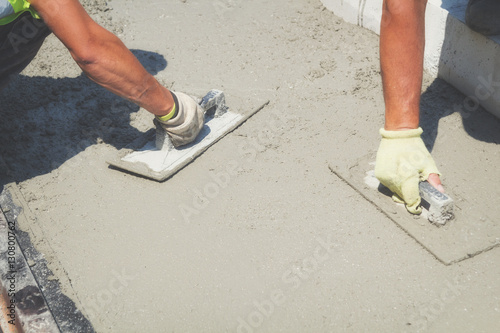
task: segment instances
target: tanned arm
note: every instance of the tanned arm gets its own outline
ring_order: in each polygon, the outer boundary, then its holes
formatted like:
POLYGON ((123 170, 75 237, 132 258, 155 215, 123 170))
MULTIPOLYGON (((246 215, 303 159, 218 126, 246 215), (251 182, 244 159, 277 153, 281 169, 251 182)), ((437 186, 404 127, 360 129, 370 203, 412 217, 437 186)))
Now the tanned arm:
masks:
POLYGON ((147 72, 137 59, 119 38, 96 23, 87 13, 78 0, 30 0, 31 4, 44 20, 47 25, 68 49, 74 59, 83 71, 90 79, 114 93, 135 103, 156 115, 165 115, 172 109, 174 102, 169 90, 159 84, 155 78, 147 72))

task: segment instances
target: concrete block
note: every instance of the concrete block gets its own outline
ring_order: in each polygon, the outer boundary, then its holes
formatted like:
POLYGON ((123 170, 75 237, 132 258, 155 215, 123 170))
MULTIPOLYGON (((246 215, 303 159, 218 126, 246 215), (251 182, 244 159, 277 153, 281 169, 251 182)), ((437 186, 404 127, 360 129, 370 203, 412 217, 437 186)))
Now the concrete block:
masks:
POLYGON ((344 19, 344 21, 361 26, 380 34, 380 20, 382 13, 382 6, 383 0, 321 0, 324 6, 328 9, 334 12, 334 14, 344 19))

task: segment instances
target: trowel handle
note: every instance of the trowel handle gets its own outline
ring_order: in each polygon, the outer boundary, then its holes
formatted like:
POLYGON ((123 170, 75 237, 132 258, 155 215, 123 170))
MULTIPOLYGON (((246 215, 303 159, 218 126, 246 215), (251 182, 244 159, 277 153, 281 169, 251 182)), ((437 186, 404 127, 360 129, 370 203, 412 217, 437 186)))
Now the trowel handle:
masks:
POLYGON ((224 92, 219 90, 213 89, 204 96, 199 104, 203 108, 205 112, 205 116, 214 117, 218 117, 225 113, 228 109, 225 104, 225 97, 224 92))
POLYGON ((430 203, 432 203, 437 202, 435 203, 443 202, 447 202, 452 199, 451 198, 445 194, 439 191, 429 183, 426 181, 419 183, 419 188, 421 197, 425 200, 430 203))
POLYGON ((419 189, 422 200, 426 201, 429 205, 429 210, 428 217, 429 221, 435 224, 439 225, 443 225, 447 223, 447 221, 454 219, 454 203, 452 199, 447 195, 440 192, 429 183, 426 181, 419 183, 419 189))

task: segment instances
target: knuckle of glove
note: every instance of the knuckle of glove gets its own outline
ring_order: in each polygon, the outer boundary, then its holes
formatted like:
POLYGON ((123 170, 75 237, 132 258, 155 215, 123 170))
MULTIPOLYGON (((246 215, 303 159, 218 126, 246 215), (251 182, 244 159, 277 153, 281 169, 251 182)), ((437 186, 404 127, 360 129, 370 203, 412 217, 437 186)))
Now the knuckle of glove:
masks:
POLYGON ((176 93, 179 105, 178 115, 173 119, 165 124, 165 129, 170 136, 173 144, 176 147, 182 146, 190 143, 194 141, 203 127, 204 113, 202 108, 198 105, 194 99, 182 93, 176 93))

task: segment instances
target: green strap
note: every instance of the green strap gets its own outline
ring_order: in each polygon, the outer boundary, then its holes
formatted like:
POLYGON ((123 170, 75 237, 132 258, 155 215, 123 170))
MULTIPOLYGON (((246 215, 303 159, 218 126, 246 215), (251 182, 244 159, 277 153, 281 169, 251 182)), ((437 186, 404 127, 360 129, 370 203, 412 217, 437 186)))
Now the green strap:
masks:
POLYGON ((176 105, 174 104, 173 108, 171 110, 167 115, 161 116, 156 116, 157 119, 163 122, 165 122, 171 119, 175 115, 176 111, 176 105))
POLYGON ((37 19, 41 19, 38 13, 32 8, 30 3, 26 0, 8 0, 12 6, 14 10, 14 14, 8 16, 0 19, 0 25, 5 25, 15 20, 18 16, 27 11, 30 12, 33 17, 37 19))

